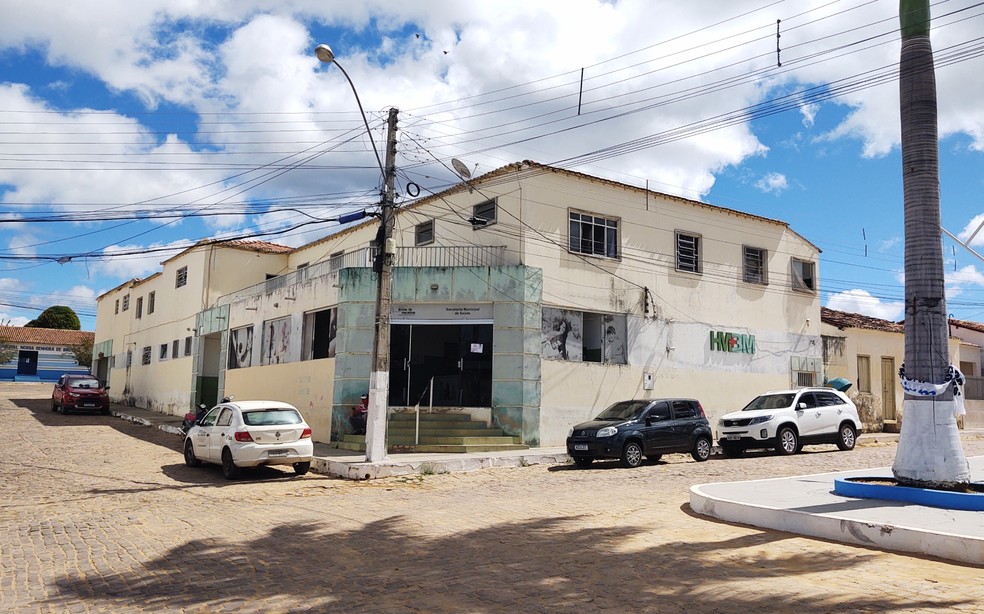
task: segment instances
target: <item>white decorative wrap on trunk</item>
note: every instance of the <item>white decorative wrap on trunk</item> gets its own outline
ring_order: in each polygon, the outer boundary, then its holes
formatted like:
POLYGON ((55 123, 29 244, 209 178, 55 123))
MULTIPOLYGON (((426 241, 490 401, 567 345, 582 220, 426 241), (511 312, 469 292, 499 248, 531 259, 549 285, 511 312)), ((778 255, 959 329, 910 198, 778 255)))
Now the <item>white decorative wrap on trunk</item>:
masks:
POLYGON ((921 397, 936 396, 943 394, 952 383, 954 396, 953 405, 955 415, 966 415, 962 389, 965 380, 961 371, 952 365, 949 366, 946 380, 941 384, 933 384, 907 378, 905 374, 905 367, 904 362, 899 370, 899 374, 904 391, 908 394, 921 397))

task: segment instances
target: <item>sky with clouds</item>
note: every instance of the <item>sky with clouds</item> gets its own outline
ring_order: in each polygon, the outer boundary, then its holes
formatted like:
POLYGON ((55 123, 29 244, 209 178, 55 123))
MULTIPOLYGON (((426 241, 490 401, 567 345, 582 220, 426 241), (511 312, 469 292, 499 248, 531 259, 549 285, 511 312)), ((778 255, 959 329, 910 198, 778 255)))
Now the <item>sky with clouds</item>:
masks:
MULTIPOLYGON (((898 107, 898 2, 894 0, 501 1, 497 2, 282 0, 118 0, 59 3, 5 0, 0 37, 0 321, 21 325, 52 304, 68 304, 80 314, 84 329, 94 330, 95 297, 131 278, 150 275, 177 249, 204 238, 251 237, 296 246, 320 238, 337 227, 339 214, 375 205, 382 178, 351 88, 338 68, 317 61, 314 45, 328 42, 355 85, 376 143, 382 143, 388 108, 399 107, 398 192, 403 203, 411 181, 426 194, 455 182, 449 160, 457 157, 479 174, 525 158, 781 220, 822 249, 819 271, 823 305, 894 320, 903 318, 903 232, 898 107)), ((943 228, 972 249, 944 236, 949 312, 962 320, 984 318, 984 277, 981 187, 984 150, 983 4, 965 0, 931 1, 938 88, 943 228)))

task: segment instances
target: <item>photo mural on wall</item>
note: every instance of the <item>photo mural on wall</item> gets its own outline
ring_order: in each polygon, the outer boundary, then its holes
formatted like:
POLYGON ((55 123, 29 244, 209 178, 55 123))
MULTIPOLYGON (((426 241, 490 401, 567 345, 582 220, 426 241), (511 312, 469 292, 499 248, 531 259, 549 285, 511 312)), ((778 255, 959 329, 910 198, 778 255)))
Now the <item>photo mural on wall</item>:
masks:
POLYGON ((582 350, 583 320, 581 312, 545 307, 542 310, 542 332, 543 357, 549 359, 582 361, 582 350))
POLYGON ((246 368, 252 366, 253 325, 230 330, 230 345, 228 355, 228 369, 246 368))
POLYGON ((291 339, 291 319, 290 316, 264 322, 263 327, 262 365, 267 365, 284 363, 289 360, 289 351, 291 339))

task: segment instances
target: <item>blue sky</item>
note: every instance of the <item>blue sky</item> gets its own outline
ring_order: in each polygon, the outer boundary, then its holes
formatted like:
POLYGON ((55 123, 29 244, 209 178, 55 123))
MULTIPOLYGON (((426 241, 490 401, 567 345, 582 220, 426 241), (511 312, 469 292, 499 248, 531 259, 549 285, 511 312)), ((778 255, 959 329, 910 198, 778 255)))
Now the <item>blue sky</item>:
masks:
MULTIPOLYGON (((356 87, 378 144, 389 106, 401 109, 397 192, 410 181, 434 191, 453 181, 449 160, 459 157, 479 174, 512 162, 531 159, 785 221, 821 249, 820 280, 823 305, 890 319, 903 318, 903 229, 898 117, 898 3, 894 0, 593 1, 414 2, 309 0, 177 2, 160 0, 47 3, 6 0, 0 35, 0 319, 19 326, 53 304, 68 304, 80 314, 84 329, 94 330, 95 297, 129 279, 152 274, 175 250, 205 238, 252 237, 297 246, 332 232, 339 214, 376 203, 380 176, 351 89, 338 69, 321 64, 312 53, 316 43, 329 43, 356 87)), ((984 149, 984 60, 977 40, 984 27, 984 7, 966 0, 932 2, 939 99, 943 229, 966 241, 984 220, 981 190, 984 149)), ((944 238, 949 312, 959 319, 984 319, 984 263, 955 240, 944 238)), ((984 231, 969 246, 981 253, 984 231)))

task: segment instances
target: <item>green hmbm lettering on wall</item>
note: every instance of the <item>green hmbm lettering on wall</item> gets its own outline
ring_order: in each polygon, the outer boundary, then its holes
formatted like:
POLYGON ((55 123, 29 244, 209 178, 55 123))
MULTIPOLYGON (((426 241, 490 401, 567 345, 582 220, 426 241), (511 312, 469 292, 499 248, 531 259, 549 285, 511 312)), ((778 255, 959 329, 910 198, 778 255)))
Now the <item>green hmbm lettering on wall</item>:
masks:
POLYGON ((729 333, 725 332, 710 331, 710 349, 714 351, 735 352, 752 354, 755 353, 755 339, 754 335, 729 333))

